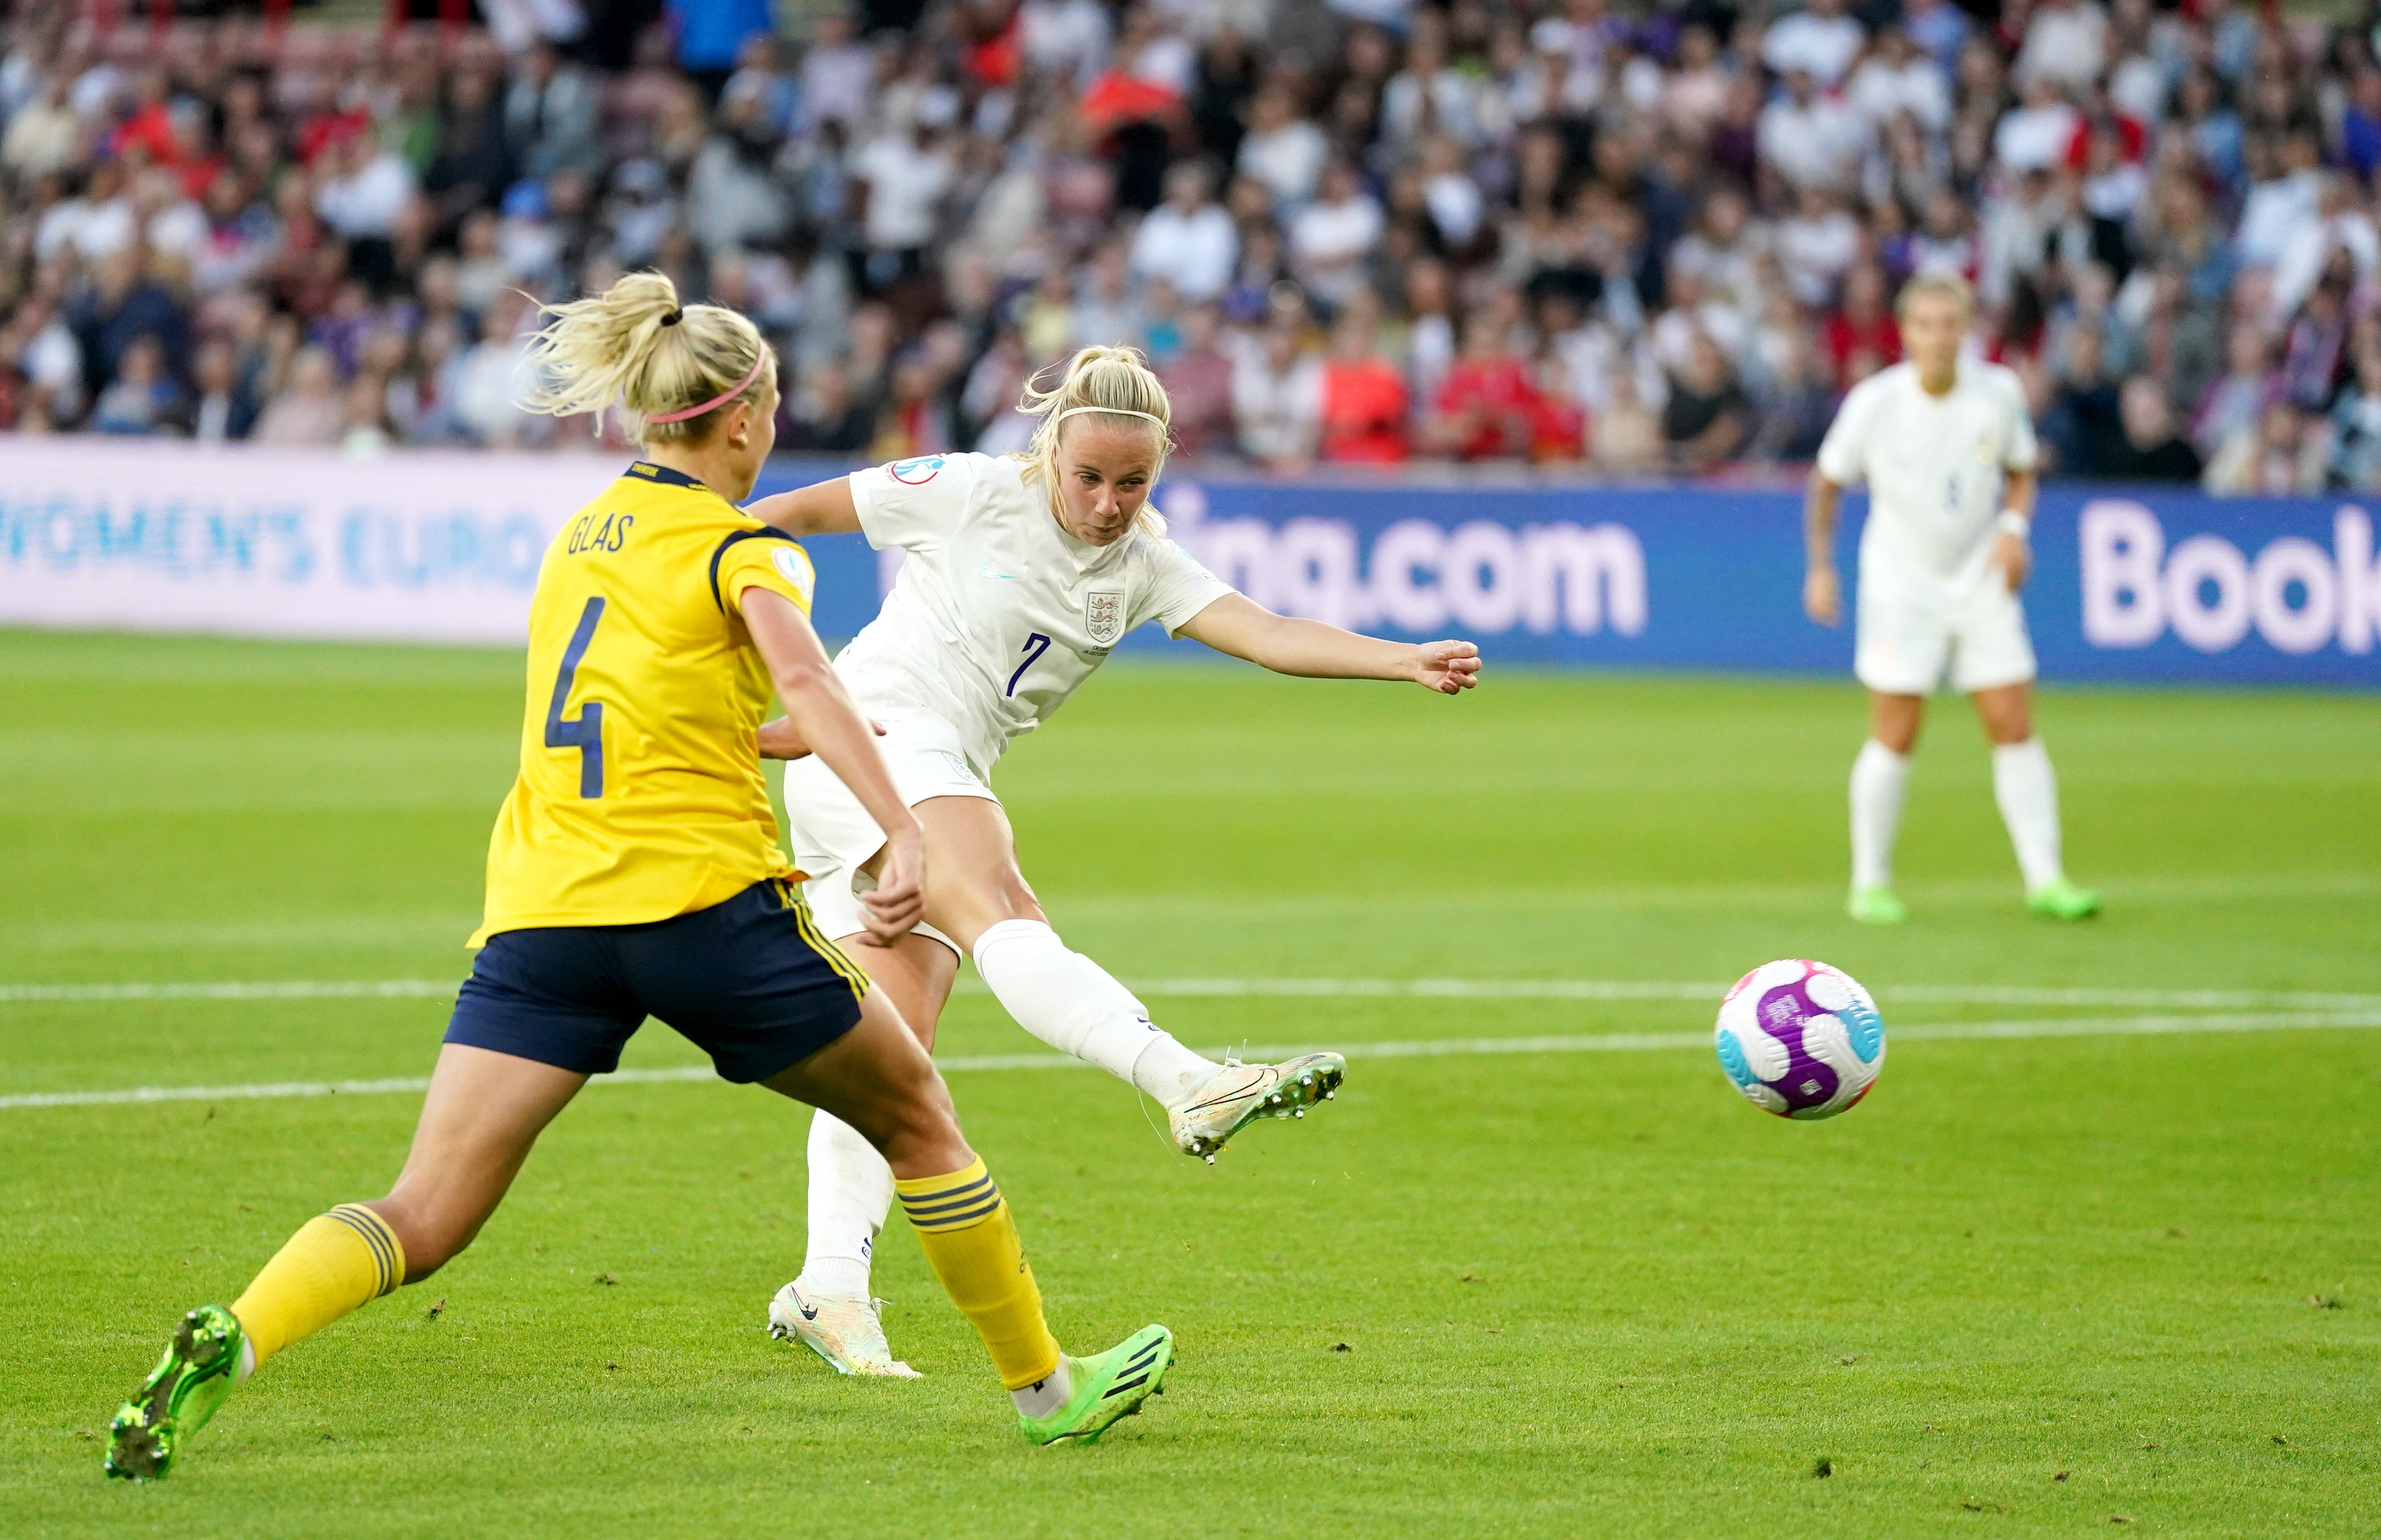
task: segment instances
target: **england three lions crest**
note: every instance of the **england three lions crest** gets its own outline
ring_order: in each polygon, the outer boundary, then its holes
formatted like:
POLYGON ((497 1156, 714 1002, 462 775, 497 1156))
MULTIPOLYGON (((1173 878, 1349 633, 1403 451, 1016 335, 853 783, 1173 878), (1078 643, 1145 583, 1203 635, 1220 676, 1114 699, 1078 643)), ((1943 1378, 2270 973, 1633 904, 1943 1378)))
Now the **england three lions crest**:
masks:
POLYGON ((1087 595, 1085 610, 1085 624, 1088 636, 1093 644, 1103 647, 1113 646, 1124 631, 1124 594, 1117 591, 1093 591, 1087 595))

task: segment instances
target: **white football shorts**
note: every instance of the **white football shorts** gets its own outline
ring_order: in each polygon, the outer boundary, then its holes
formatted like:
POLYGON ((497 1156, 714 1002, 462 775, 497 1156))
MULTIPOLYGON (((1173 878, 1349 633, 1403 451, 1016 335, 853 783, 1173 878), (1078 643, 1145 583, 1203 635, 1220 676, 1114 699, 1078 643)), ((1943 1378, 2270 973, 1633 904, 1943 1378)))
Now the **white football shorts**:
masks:
MULTIPOLYGON (((823 935, 835 940, 866 932, 859 895, 875 888, 875 879, 861 870, 885 845, 883 831, 837 776, 813 755, 786 764, 784 789, 793 858, 806 876, 805 896, 823 935)), ((906 805, 945 796, 970 796, 997 802, 996 797, 961 754, 958 729, 929 715, 873 715, 887 731, 874 741, 906 805)), ((922 922, 914 930, 962 952, 947 935, 922 922)))
POLYGON ((2001 570, 1989 566, 1974 578, 1949 587, 1930 583, 1931 593, 1862 574, 1857 606, 1855 673, 1862 684, 1882 693, 1922 696, 1932 694, 1946 679, 1961 694, 2033 680, 2037 663, 2019 597, 2009 591, 2001 570))

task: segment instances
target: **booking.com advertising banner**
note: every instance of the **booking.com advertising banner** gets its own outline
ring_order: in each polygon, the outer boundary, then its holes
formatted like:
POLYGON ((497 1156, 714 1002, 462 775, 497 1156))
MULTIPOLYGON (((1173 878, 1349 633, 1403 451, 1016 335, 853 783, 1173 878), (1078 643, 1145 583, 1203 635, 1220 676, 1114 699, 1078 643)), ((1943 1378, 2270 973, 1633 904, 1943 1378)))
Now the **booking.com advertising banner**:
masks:
MULTIPOLYGON (((518 642, 543 545, 621 467, 596 456, 400 453, 361 461, 319 453, 62 438, 0 440, 0 624, 455 642, 518 642)), ((1812 625, 1801 613, 1801 542, 1797 492, 1683 486, 1614 488, 1528 482, 1278 482, 1176 472, 1158 495, 1177 537, 1216 574, 1276 609, 1399 638, 1469 637, 1495 662, 1846 673, 1850 635, 1812 625)), ((2381 686, 2381 564, 2372 512, 2341 499, 2211 500, 2191 492, 2055 486, 2044 493, 2026 605, 2045 678, 2381 686)), ((865 625, 897 565, 843 535, 811 542, 820 578, 816 623, 832 638, 865 625)), ((839 472, 837 465, 773 465, 763 494, 839 472)), ((1850 575, 1862 503, 1854 498, 1841 548, 1850 575)), ((1169 645, 1147 628, 1128 644, 1138 651, 1169 645)))

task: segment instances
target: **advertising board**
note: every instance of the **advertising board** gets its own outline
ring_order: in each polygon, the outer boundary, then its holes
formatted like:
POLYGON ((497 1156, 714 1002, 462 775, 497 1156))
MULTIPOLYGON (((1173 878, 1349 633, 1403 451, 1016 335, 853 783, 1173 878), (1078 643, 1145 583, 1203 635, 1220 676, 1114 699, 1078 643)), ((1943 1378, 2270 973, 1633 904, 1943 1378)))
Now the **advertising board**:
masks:
MULTIPOLYGON (((600 456, 405 453, 358 461, 335 455, 89 438, 0 439, 0 624, 446 642, 518 642, 544 544, 621 467, 600 456)), ((1298 482, 1176 472, 1158 492, 1175 536, 1218 575, 1274 608, 1397 638, 1468 637, 1498 661, 1650 668, 1847 673, 1851 637, 1803 617, 1798 493, 1688 485, 1612 487, 1520 480, 1298 482)), ((2381 686, 2381 560, 2370 511, 2351 499, 2209 499, 2195 492, 2065 485, 2044 492, 2026 608, 2045 678, 2381 686)), ((868 620, 898 560, 851 535, 813 540, 821 632, 847 638, 868 620)), ((838 464, 773 463, 759 490, 774 492, 841 471, 838 464)), ((1864 499, 1852 497, 1841 549, 1849 579, 1864 499)), ((1128 646, 1173 646, 1145 628, 1128 646)))

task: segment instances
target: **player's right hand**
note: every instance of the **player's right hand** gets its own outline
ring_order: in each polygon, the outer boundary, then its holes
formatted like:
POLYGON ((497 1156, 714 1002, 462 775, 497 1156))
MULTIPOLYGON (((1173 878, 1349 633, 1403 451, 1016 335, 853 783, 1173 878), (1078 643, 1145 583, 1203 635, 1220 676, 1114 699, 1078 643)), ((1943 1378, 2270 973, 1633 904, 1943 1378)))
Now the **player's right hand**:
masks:
POLYGON ((1807 572, 1803 599, 1806 615, 1819 624, 1833 627, 1840 622, 1842 612, 1840 576, 1832 566, 1814 566, 1807 572))
POLYGON ((2014 594, 2022 589, 2030 573, 2032 557, 2029 543, 2024 537, 2004 531, 1996 536, 1991 554, 1991 562, 2002 570, 2009 592, 2014 594))
POLYGON ((863 920, 872 935, 881 944, 889 946, 911 930, 922 919, 925 886, 925 859, 922 831, 914 826, 889 837, 882 862, 875 873, 877 885, 874 890, 860 895, 863 920))

